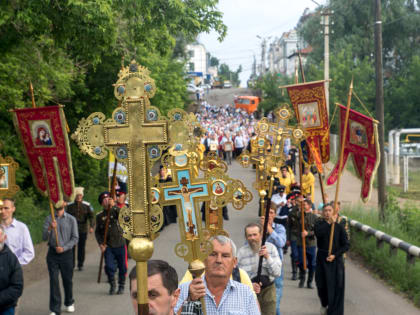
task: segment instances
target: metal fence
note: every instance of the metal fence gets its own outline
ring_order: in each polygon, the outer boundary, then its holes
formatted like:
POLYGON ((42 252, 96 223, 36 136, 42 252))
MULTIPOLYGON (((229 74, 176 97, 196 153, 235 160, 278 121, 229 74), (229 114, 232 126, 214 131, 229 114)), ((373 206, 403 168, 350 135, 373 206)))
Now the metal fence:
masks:
POLYGON ((407 256, 407 263, 414 264, 417 258, 420 258, 420 248, 395 237, 389 235, 381 231, 375 229, 369 226, 348 218, 351 227, 365 234, 367 238, 374 236, 376 239, 376 243, 378 248, 382 248, 384 243, 388 243, 390 247, 390 255, 396 255, 397 251, 401 250, 405 252, 407 256))

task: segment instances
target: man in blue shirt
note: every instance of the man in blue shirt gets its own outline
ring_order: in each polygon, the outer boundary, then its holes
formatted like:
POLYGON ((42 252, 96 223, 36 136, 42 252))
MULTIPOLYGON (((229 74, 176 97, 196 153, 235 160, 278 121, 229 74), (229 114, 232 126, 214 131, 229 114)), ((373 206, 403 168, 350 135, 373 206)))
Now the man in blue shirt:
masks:
POLYGON ((237 314, 243 314, 256 315, 260 314, 259 308, 255 296, 249 287, 245 285, 230 279, 233 269, 237 265, 236 252, 236 247, 232 240, 224 236, 219 236, 214 237, 211 241, 213 246, 213 250, 205 261, 205 274, 202 278, 198 278, 180 285, 181 292, 175 310, 175 314, 188 299, 194 301, 198 300, 203 297, 205 302, 207 314, 216 314, 220 315, 237 314))

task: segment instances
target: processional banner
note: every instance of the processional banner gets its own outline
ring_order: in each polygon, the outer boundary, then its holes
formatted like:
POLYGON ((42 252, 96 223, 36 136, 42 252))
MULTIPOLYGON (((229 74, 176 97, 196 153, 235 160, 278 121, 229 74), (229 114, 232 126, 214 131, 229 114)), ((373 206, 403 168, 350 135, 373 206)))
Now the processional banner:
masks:
POLYGON ((31 171, 35 186, 39 189, 41 193, 50 198, 52 202, 56 203, 64 198, 68 200, 73 199, 74 185, 74 180, 69 143, 66 127, 66 122, 64 112, 61 106, 48 106, 44 107, 17 109, 13 110, 15 127, 23 145, 23 148, 29 162, 31 171))
MULTIPOLYGON (((350 154, 352 154, 353 162, 358 177, 362 180, 361 197, 364 203, 369 200, 374 177, 378 166, 380 162, 380 155, 378 138, 377 121, 354 110, 350 109, 348 125, 347 130, 346 139, 342 140, 342 136, 344 129, 346 110, 345 106, 338 104, 340 111, 340 138, 342 142, 340 146, 344 146, 344 152, 341 171, 343 170, 350 154)), ((339 165, 340 161, 337 161, 336 165, 327 179, 327 185, 332 185, 337 181, 339 165)))
POLYGON ((330 147, 328 115, 326 106, 325 95, 324 81, 316 81, 312 82, 286 86, 292 105, 293 105, 298 122, 306 132, 306 142, 308 146, 308 163, 310 164, 314 163, 320 173, 323 173, 323 168, 322 163, 327 163, 330 158, 330 147))

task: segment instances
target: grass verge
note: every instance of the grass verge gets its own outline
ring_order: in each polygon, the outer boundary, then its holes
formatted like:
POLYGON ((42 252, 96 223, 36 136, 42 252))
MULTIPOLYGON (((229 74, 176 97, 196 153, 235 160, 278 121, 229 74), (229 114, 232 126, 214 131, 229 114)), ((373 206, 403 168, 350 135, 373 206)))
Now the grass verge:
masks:
MULTIPOLYGON (((389 245, 385 244, 382 248, 378 249, 376 245, 376 240, 373 236, 366 240, 365 233, 352 229, 351 246, 351 250, 362 257, 365 263, 378 275, 399 291, 405 294, 413 301, 416 306, 420 307, 420 260, 414 266, 406 263, 406 255, 404 251, 399 250, 396 256, 390 256, 389 249, 389 245)), ((392 209, 392 201, 387 210, 386 222, 380 222, 378 218, 378 214, 376 210, 366 209, 362 207, 358 207, 343 209, 343 213, 350 218, 365 224, 417 246, 420 246, 420 233, 415 233, 412 231, 419 228, 411 225, 407 225, 407 216, 415 217, 420 216, 420 210, 411 208, 403 209, 392 209), (405 214, 405 217, 401 214, 405 214)))

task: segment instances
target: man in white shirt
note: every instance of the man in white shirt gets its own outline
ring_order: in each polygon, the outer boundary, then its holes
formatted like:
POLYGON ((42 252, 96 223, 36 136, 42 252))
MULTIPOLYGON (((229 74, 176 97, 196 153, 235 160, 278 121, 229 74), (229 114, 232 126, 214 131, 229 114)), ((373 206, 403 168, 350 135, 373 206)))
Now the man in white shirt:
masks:
POLYGON ((24 223, 17 220, 12 216, 16 210, 14 200, 7 198, 3 199, 3 205, 0 204, 0 223, 4 226, 5 232, 7 236, 6 243, 14 254, 16 255, 21 265, 25 265, 29 263, 34 258, 35 254, 33 245, 28 227, 24 223))
POLYGON ((235 157, 237 157, 241 154, 243 149, 244 149, 245 143, 244 144, 244 139, 240 132, 237 132, 237 134, 234 140, 235 152, 235 157))

